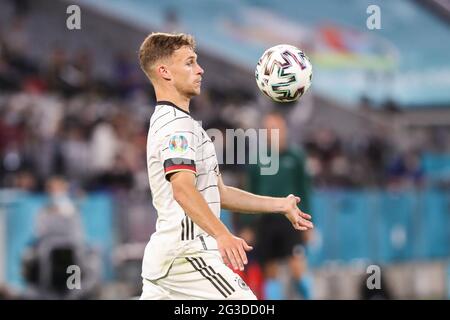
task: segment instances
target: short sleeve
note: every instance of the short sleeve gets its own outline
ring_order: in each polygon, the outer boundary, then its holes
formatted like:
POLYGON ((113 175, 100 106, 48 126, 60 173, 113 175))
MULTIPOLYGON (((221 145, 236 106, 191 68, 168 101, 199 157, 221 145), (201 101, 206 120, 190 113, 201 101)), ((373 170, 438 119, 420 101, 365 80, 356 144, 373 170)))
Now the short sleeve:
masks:
POLYGON ((183 171, 188 171, 196 174, 196 167, 195 163, 197 146, 198 142, 194 124, 192 119, 182 119, 185 121, 179 120, 172 128, 171 133, 166 134, 163 138, 160 147, 160 154, 164 169, 165 177, 168 181, 170 175, 176 172, 183 171))

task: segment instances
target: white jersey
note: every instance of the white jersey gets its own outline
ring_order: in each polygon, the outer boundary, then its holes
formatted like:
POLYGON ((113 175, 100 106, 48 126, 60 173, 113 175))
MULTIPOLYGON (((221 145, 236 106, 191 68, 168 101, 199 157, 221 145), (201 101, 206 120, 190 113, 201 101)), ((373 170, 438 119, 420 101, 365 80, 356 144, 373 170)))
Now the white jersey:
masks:
POLYGON ((175 258, 191 253, 196 250, 217 250, 217 242, 192 221, 179 204, 174 199, 171 185, 168 179, 169 175, 179 171, 190 171, 196 174, 196 187, 205 199, 213 213, 220 219, 220 196, 218 188, 218 182, 219 168, 214 145, 201 125, 186 112, 170 102, 162 101, 157 103, 155 110, 150 120, 150 125, 147 143, 147 165, 150 187, 153 199, 153 204, 158 214, 156 229, 146 247, 142 267, 142 277, 151 280, 159 279, 166 275, 175 258))

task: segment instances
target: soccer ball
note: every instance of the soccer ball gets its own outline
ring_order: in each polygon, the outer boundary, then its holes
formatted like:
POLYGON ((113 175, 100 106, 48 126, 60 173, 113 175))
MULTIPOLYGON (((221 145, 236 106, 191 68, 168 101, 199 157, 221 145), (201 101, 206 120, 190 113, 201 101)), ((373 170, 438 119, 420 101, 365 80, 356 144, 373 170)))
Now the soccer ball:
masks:
POLYGON ((282 44, 270 48, 265 51, 259 60, 256 67, 255 74, 256 81, 259 88, 265 95, 277 102, 292 102, 297 100, 307 91, 311 84, 312 76, 312 66, 308 57, 299 49, 290 45, 282 44))

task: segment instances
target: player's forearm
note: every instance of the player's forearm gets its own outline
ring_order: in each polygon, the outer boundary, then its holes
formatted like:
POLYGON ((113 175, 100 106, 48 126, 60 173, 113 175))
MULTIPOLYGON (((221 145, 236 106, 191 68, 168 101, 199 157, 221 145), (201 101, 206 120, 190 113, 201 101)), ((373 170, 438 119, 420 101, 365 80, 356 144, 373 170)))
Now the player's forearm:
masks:
POLYGON ((184 210, 194 223, 204 230, 210 235, 215 238, 222 234, 229 233, 229 231, 225 225, 215 216, 202 196, 195 188, 185 187, 174 191, 174 198, 184 210))
POLYGON ((275 213, 284 212, 286 209, 286 198, 280 198, 256 195, 234 187, 225 186, 221 191, 221 207, 233 211, 245 213, 275 213))

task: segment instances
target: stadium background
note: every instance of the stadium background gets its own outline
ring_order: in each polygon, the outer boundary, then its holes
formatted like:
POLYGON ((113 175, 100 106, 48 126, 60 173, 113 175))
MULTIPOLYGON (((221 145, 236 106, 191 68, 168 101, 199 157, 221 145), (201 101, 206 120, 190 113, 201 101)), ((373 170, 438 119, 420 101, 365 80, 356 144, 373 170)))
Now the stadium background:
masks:
MULTIPOLYGON (((316 229, 308 246, 308 271, 313 279, 313 298, 362 299, 367 276, 366 267, 372 264, 381 266, 384 291, 389 291, 389 298, 450 299, 450 59, 450 9, 447 2, 435 0, 357 1, 283 1, 283 5, 264 0, 203 1, 85 0, 81 1, 19 0, 0 2, 0 294, 7 298, 28 298, 30 286, 24 276, 26 251, 33 241, 36 216, 48 199, 44 186, 48 178, 56 174, 64 176, 70 184, 70 196, 80 213, 85 236, 80 264, 89 276, 79 295, 55 297, 66 298, 129 298, 139 294, 141 258, 156 218, 149 193, 145 160, 145 142, 154 100, 153 92, 138 66, 137 51, 141 41, 150 31, 176 31, 192 33, 197 39, 200 65, 206 70, 202 95, 193 100, 191 108, 195 118, 202 120, 205 127, 236 128, 259 128, 261 114, 275 106, 257 91, 252 71, 260 54, 271 45, 288 42, 304 49, 313 61, 314 75, 312 88, 298 104, 275 107, 288 114, 290 141, 306 150, 308 168, 314 187, 311 212, 316 229), (72 3, 81 7, 81 30, 68 30, 66 9, 72 3), (381 30, 367 30, 367 6, 377 4, 381 10, 381 30)), ((225 180, 232 185, 245 186, 245 166, 225 165, 222 169, 225 180)), ((40 273, 50 272, 54 260, 42 258, 40 273)), ((225 223, 234 229, 235 214, 223 212, 225 223)), ((46 288, 32 293, 31 297, 52 297, 46 288)))

